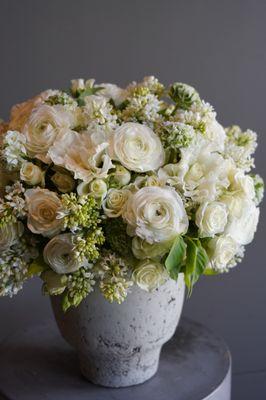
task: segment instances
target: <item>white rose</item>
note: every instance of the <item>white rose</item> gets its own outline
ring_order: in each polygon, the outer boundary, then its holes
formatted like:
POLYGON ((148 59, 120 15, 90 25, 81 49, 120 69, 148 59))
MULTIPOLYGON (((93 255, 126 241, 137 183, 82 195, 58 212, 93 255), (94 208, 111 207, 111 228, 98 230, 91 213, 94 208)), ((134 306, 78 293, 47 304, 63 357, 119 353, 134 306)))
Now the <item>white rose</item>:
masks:
POLYGON ((162 264, 158 262, 149 259, 140 263, 133 272, 132 277, 133 281, 143 290, 150 292, 156 289, 166 282, 168 278, 167 272, 162 264))
POLYGON ((218 270, 224 270, 233 259, 239 249, 239 245, 236 242, 230 235, 225 235, 227 236, 222 236, 216 237, 210 240, 208 244, 208 252, 210 259, 211 267, 218 270))
POLYGON ((196 218, 195 222, 199 229, 199 237, 212 237, 217 234, 223 232, 225 227, 227 223, 227 209, 226 205, 220 202, 216 201, 208 204, 208 202, 202 204, 198 209, 196 213, 196 218))
POLYGON ((65 173, 62 173, 58 171, 52 176, 51 180, 60 192, 64 193, 68 193, 73 191, 75 187, 75 182, 73 178, 69 175, 65 173))
POLYGON ((20 172, 20 179, 24 181, 29 185, 33 185, 32 186, 40 184, 43 186, 44 184, 44 178, 45 172, 41 170, 38 166, 30 162, 24 162, 21 167, 20 172))
POLYGON ((49 162, 49 157, 47 156, 47 152, 54 142, 60 130, 70 128, 73 123, 73 117, 72 113, 67 111, 63 106, 59 105, 52 106, 44 104, 33 110, 23 130, 26 138, 26 146, 28 151, 34 156, 45 162, 49 162))
POLYGON ((114 181, 119 185, 123 186, 127 185, 130 181, 131 177, 131 173, 124 167, 122 165, 118 165, 117 164, 116 169, 113 175, 114 181))
POLYGON ((108 174, 109 169, 113 167, 110 157, 106 153, 108 147, 108 143, 103 143, 96 145, 92 142, 90 135, 87 133, 79 133, 69 130, 62 131, 50 149, 48 153, 55 165, 59 165, 74 173, 74 178, 79 179, 85 182, 89 182, 95 178, 106 178, 108 174))
POLYGON ((26 190, 25 195, 27 205, 28 209, 28 219, 27 224, 29 229, 34 233, 41 234, 46 237, 50 237, 56 234, 61 230, 62 226, 62 220, 57 219, 57 215, 61 210, 61 202, 57 194, 46 189, 35 188, 37 189, 30 189, 26 190))
POLYGON ((104 88, 100 91, 99 90, 100 95, 101 95, 107 98, 108 100, 111 99, 113 100, 116 106, 120 104, 126 99, 127 93, 124 89, 121 88, 114 84, 106 83, 102 83, 96 86, 104 88))
POLYGON ((46 263, 58 274, 64 274, 76 271, 80 268, 80 265, 76 258, 74 257, 72 236, 69 232, 65 234, 61 234, 56 236, 49 241, 45 247, 43 255, 46 263))
POLYGON ((180 181, 179 177, 180 169, 179 165, 177 164, 168 164, 163 167, 159 169, 158 174, 159 179, 165 183, 167 183, 172 186, 177 186, 180 181))
POLYGON ((164 149, 158 136, 147 126, 137 123, 128 122, 123 124, 116 129, 112 137, 111 150, 112 156, 128 169, 137 172, 156 171, 164 162, 164 149))
POLYGON ((241 199, 241 207, 237 215, 229 215, 229 221, 225 229, 225 233, 230 235, 238 244, 243 245, 249 244, 253 239, 256 231, 259 218, 259 208, 257 208, 254 202, 247 198, 248 199, 241 199))
POLYGON ((104 200, 103 205, 103 209, 106 216, 110 218, 115 218, 122 215, 123 212, 127 202, 131 194, 130 190, 124 189, 109 189, 107 193, 106 199, 104 200))
POLYGON ((145 259, 149 258, 151 259, 162 258, 170 249, 173 242, 172 241, 168 242, 153 243, 149 243, 137 236, 135 236, 132 241, 132 251, 134 255, 137 259, 145 259))
POLYGON ((226 134, 224 128, 215 120, 217 119, 214 119, 210 121, 210 122, 206 124, 205 135, 205 136, 210 142, 209 148, 214 151, 218 151, 222 152, 224 149, 224 145, 226 137, 226 134))
POLYGON ((23 224, 19 222, 20 223, 10 223, 1 227, 0 230, 0 250, 3 251, 8 250, 11 246, 15 244, 17 240, 23 233, 24 229, 23 224))
POLYGON ((95 179, 89 183, 89 189, 90 189, 89 193, 94 197, 97 199, 104 199, 107 193, 107 185, 104 180, 100 179, 95 179))
POLYGON ((155 187, 145 187, 141 189, 129 198, 123 216, 128 225, 127 230, 130 236, 138 236, 150 243, 167 241, 172 239, 179 234, 187 233, 188 225, 188 219, 181 197, 177 194, 173 188, 164 187, 166 188, 153 186, 155 187))
POLYGON ((238 195, 242 195, 252 200, 255 198, 255 193, 254 182, 252 178, 248 175, 245 175, 243 171, 239 169, 233 168, 232 167, 232 171, 230 171, 229 178, 231 182, 230 190, 235 191, 238 195))

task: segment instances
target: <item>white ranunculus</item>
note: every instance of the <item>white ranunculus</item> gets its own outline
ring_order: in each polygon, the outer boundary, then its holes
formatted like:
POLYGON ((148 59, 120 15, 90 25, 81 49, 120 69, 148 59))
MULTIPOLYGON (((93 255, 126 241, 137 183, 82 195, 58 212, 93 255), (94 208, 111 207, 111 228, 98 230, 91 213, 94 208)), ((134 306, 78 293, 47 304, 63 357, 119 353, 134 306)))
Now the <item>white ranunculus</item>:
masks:
POLYGON ((107 193, 107 185, 105 181, 101 179, 95 179, 89 183, 89 187, 90 191, 89 192, 93 197, 97 199, 104 199, 107 193))
POLYGON ((80 264, 74 256, 72 236, 69 232, 65 234, 61 234, 54 237, 48 242, 44 249, 44 253, 43 254, 45 262, 58 274, 64 274, 76 271, 80 268, 80 264))
POLYGON ((62 129, 64 130, 70 128, 74 122, 74 117, 72 113, 60 105, 51 106, 46 104, 43 104, 33 110, 29 117, 27 122, 23 129, 23 134, 25 134, 26 140, 26 147, 30 154, 38 158, 44 162, 49 162, 50 158, 47 154, 49 149, 53 144, 57 136, 62 129))
POLYGON ((68 193, 73 191, 75 187, 75 182, 71 175, 57 171, 52 177, 51 180, 57 188, 61 193, 68 193))
POLYGON ((89 134, 87 133, 79 133, 69 130, 61 132, 48 153, 55 165, 62 166, 73 173, 75 179, 79 179, 85 182, 89 182, 96 178, 106 178, 108 174, 109 169, 113 167, 110 157, 106 153, 108 147, 108 143, 102 143, 98 145, 94 145, 89 134))
POLYGON ((21 167, 20 172, 20 179, 24 181, 29 185, 33 185, 32 186, 40 184, 43 186, 44 184, 44 178, 45 172, 41 170, 38 166, 30 162, 24 162, 21 167))
POLYGON ((134 270, 132 276, 133 281, 143 290, 150 292, 156 289, 166 282, 168 278, 167 272, 162 264, 158 262, 149 259, 141 262, 134 270))
POLYGON ((138 236, 150 243, 159 242, 164 242, 172 239, 179 234, 187 233, 188 225, 188 218, 181 198, 173 188, 167 187, 161 188, 163 187, 152 186, 154 187, 144 187, 129 198, 123 216, 128 225, 127 230, 130 236, 138 236))
POLYGON ((161 258, 169 251, 171 247, 173 242, 171 241, 167 242, 153 243, 149 243, 137 236, 135 236, 132 241, 132 251, 134 255, 137 259, 148 259, 146 258, 154 259, 161 258))
POLYGON ((37 189, 30 189, 26 190, 25 195, 28 211, 28 219, 27 224, 30 231, 37 234, 41 234, 46 237, 50 237, 59 233, 62 228, 62 220, 58 219, 57 216, 60 211, 62 206, 59 198, 56 193, 53 192, 46 189, 35 188, 37 189))
POLYGON ((233 214, 229 214, 229 221, 225 229, 225 233, 230 235, 239 245, 246 245, 250 243, 253 239, 256 231, 259 218, 259 208, 257 208, 254 202, 247 198, 245 199, 240 198, 238 203, 241 208, 233 214))
POLYGON ((9 249, 11 246, 15 244, 17 240, 23 233, 24 229, 23 225, 20 221, 19 223, 10 223, 1 227, 0 230, 0 251, 4 251, 9 249))
POLYGON ((128 122, 123 124, 117 128, 111 138, 111 157, 117 160, 128 169, 137 172, 155 171, 161 166, 163 165, 165 156, 163 147, 159 138, 150 128, 144 125, 137 123, 128 122))
POLYGON ((126 90, 123 89, 114 84, 106 83, 102 83, 98 85, 95 85, 102 88, 104 88, 98 92, 100 95, 106 97, 109 101, 111 98, 114 102, 116 106, 122 103, 126 98, 127 94, 126 90))
POLYGON ((223 232, 225 227, 227 223, 227 214, 228 214, 226 205, 221 202, 215 201, 211 203, 206 202, 201 205, 198 209, 196 213, 196 218, 195 222, 199 229, 199 237, 212 237, 217 234, 223 232))
POLYGON ((19 104, 14 105, 11 110, 10 120, 9 127, 10 130, 15 130, 22 131, 33 109, 40 105, 42 103, 51 96, 55 95, 60 92, 56 90, 49 90, 51 89, 44 91, 39 94, 33 98, 19 104))
POLYGON ((181 150, 181 159, 177 166, 179 170, 177 177, 178 187, 184 191, 185 196, 190 197, 193 201, 201 203, 207 201, 214 201, 224 189, 228 188, 229 184, 228 172, 231 167, 231 163, 229 160, 225 160, 221 155, 215 152, 211 152, 204 138, 198 137, 196 141, 190 146, 181 150))
POLYGON ((124 189, 117 189, 113 188, 108 190, 106 198, 103 203, 103 209, 106 216, 110 218, 115 218, 122 215, 123 212, 127 202, 131 194, 130 190, 124 189))
POLYGON ((224 270, 233 259, 239 250, 239 246, 235 240, 229 235, 223 236, 218 236, 210 240, 208 244, 208 253, 210 260, 211 267, 220 271, 224 270))

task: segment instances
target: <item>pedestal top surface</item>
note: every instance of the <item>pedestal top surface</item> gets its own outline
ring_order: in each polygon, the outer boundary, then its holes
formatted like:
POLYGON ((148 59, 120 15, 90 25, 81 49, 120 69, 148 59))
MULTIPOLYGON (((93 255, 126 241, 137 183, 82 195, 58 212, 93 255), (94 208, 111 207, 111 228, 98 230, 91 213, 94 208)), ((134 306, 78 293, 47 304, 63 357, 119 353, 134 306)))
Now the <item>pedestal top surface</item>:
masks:
POLYGON ((77 358, 74 350, 65 343, 52 320, 16 333, 5 340, 0 346, 0 400, 160 400, 230 400, 231 359, 229 350, 223 340, 218 337, 205 327, 195 322, 183 318, 174 336, 163 348, 161 356, 159 370, 156 376, 142 385, 119 389, 112 389, 99 387, 89 383, 80 375, 77 358))

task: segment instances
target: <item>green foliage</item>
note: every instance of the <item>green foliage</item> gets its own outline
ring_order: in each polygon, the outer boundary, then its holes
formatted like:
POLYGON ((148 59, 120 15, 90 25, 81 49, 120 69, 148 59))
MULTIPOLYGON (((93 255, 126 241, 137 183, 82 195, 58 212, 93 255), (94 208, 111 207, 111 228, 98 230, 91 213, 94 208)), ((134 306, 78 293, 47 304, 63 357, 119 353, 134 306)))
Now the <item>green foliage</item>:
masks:
POLYGON ((165 266, 168 272, 170 277, 175 280, 177 280, 178 276, 178 275, 181 271, 184 262, 186 251, 186 245, 182 236, 178 236, 175 240, 169 253, 165 261, 165 266))
POLYGON ((107 219, 104 224, 104 229, 106 240, 106 244, 110 246, 111 250, 120 255, 124 257, 128 257, 132 256, 132 239, 127 235, 126 230, 126 225, 121 218, 113 218, 111 219, 107 219))
POLYGON ((48 267, 46 263, 45 263, 42 255, 40 255, 37 259, 33 260, 33 261, 29 266, 27 273, 28 278, 35 277, 33 276, 38 276, 43 272, 48 269, 48 267))
POLYGON ((189 295, 191 295, 194 284, 196 283, 200 276, 204 271, 208 263, 208 258, 207 254, 205 250, 202 246, 199 239, 186 238, 187 249, 185 269, 184 270, 185 278, 185 282, 187 286, 189 295))

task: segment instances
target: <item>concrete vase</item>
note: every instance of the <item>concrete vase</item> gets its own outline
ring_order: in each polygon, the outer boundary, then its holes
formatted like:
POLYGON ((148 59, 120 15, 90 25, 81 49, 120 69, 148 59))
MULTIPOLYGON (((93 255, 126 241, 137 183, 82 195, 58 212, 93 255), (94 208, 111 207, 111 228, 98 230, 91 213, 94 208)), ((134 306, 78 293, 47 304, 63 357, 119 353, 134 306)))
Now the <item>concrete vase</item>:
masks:
POLYGON ((82 374, 90 381, 96 384, 109 387, 124 387, 142 383, 150 378, 157 372, 161 348, 174 334, 180 318, 183 305, 185 289, 183 274, 180 274, 177 282, 169 279, 166 283, 151 293, 146 292, 134 285, 126 300, 121 305, 114 303, 110 304, 97 289, 86 298, 77 309, 72 310, 64 315, 57 298, 52 298, 52 305, 57 323, 63 337, 77 350, 82 374))

